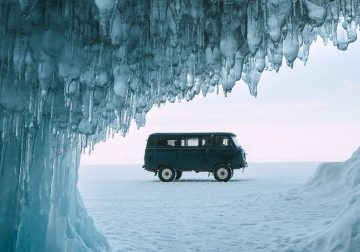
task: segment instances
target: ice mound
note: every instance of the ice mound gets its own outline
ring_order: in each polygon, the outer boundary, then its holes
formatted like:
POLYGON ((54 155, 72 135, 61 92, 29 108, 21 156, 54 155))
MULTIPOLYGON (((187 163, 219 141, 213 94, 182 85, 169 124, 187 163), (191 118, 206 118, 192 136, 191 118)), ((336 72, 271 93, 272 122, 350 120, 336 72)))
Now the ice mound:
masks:
POLYGON ((360 186, 360 147, 352 155, 350 159, 344 162, 333 162, 320 164, 314 175, 314 177, 307 183, 307 187, 316 189, 318 188, 325 189, 322 187, 329 187, 330 190, 336 187, 334 186, 344 187, 341 189, 354 189, 360 186))
POLYGON ((335 201, 341 198, 346 198, 345 202, 347 202, 343 209, 335 219, 323 230, 314 236, 308 238, 299 245, 288 249, 294 251, 302 251, 335 252, 351 252, 360 251, 360 147, 347 161, 340 163, 324 163, 319 166, 313 178, 307 183, 304 194, 316 194, 319 192, 326 193, 329 198, 335 201))
MULTIPOLYGON (((91 151, 95 144, 118 132, 125 135, 133 119, 139 127, 144 125, 146 113, 155 105, 182 99, 191 100, 200 93, 205 95, 222 87, 225 96, 241 78, 247 84, 251 94, 256 96, 258 83, 262 72, 266 70, 279 70, 284 61, 291 68, 296 58, 306 63, 312 42, 321 36, 325 44, 330 42, 340 50, 346 50, 349 43, 356 41, 360 18, 359 0, 270 0, 266 1, 230 0, 154 0, 150 1, 134 0, 65 0, 61 1, 39 0, 0 0, 0 239, 0 251, 21 251, 25 248, 31 251, 66 251, 109 250, 107 243, 95 228, 83 207, 76 189, 78 160, 81 151, 87 148, 91 151), (38 230, 35 238, 34 230, 38 230)), ((348 183, 357 183, 356 179, 348 178, 348 183)))

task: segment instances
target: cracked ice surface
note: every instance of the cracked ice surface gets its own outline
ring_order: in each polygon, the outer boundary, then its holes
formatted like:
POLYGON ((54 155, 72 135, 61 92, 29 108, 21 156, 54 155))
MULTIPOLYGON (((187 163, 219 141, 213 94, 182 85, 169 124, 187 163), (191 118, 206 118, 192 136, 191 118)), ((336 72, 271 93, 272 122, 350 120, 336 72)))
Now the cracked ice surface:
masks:
POLYGON ((206 94, 222 87, 226 95, 240 78, 248 84, 251 95, 257 95, 257 84, 264 70, 279 70, 284 60, 291 68, 296 57, 306 63, 311 43, 320 36, 326 44, 330 41, 341 50, 346 50, 349 43, 356 41, 356 31, 359 26, 359 0, 330 1, 326 0, 211 1, 169 0, 134 1, 100 0, 92 1, 0 0, 0 170, 1 192, 0 219, 1 231, 0 250, 20 250, 24 245, 38 251, 53 246, 62 252, 66 243, 66 250, 107 249, 106 242, 98 235, 98 241, 88 237, 95 237, 97 233, 81 204, 76 187, 78 165, 75 161, 84 147, 92 148, 95 143, 116 132, 126 133, 133 118, 139 127, 145 125, 145 116, 152 106, 181 99, 190 100, 199 93, 206 94), (40 234, 38 239, 31 239, 31 227, 35 222, 26 216, 33 216, 38 219, 40 234), (84 216, 86 228, 81 226, 74 216, 84 216), (54 232, 63 234, 56 238, 54 232), (43 143, 48 147, 41 150, 43 143))

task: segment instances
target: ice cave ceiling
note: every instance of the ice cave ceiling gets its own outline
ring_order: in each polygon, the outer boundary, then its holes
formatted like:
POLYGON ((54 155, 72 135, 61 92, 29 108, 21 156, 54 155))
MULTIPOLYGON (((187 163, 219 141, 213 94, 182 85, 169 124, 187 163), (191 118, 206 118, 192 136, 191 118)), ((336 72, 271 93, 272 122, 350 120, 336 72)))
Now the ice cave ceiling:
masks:
POLYGON ((141 127, 145 122, 145 115, 153 105, 183 99, 190 100, 200 93, 204 95, 222 87, 226 95, 241 78, 248 85, 250 93, 256 96, 259 79, 264 70, 279 70, 284 63, 291 67, 297 58, 306 63, 311 43, 319 37, 326 43, 330 43, 345 51, 349 43, 356 41, 360 9, 358 0, 264 0, 260 1, 240 0, 217 1, 213 0, 75 0, 0 0, 0 118, 3 136, 19 134, 22 123, 29 128, 38 126, 43 116, 49 117, 54 131, 65 130, 69 133, 80 133, 96 141, 103 139, 112 132, 126 133, 132 118, 141 127))

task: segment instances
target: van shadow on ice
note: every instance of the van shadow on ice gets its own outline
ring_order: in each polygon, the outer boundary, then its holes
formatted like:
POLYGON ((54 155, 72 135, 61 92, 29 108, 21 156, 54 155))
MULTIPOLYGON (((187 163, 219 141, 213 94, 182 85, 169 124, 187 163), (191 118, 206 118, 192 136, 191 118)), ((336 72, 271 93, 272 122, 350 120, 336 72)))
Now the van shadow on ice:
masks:
POLYGON ((145 164, 143 168, 148 171, 153 172, 158 175, 160 180, 164 182, 171 182, 175 180, 179 180, 185 171, 206 172, 212 173, 217 181, 226 182, 232 178, 234 170, 247 167, 246 157, 246 153, 236 140, 235 134, 226 132, 214 132, 210 133, 155 133, 150 135, 147 142, 144 159, 145 164))
MULTIPOLYGON (((188 179, 180 179, 172 181, 175 183, 217 183, 217 181, 212 179, 200 179, 190 178, 188 179)), ((242 179, 236 178, 238 179, 232 179, 228 181, 228 183, 243 182, 247 182, 254 181, 251 179, 242 179)), ((162 181, 156 180, 148 180, 144 182, 157 183, 162 183, 162 181)))

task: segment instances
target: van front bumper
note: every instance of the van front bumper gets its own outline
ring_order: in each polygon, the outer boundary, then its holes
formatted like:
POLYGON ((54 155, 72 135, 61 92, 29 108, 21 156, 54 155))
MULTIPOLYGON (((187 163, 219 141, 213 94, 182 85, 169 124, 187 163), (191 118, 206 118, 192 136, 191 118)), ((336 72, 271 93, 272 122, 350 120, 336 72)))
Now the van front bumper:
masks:
POLYGON ((157 172, 157 170, 155 169, 151 169, 147 167, 144 165, 143 164, 142 168, 147 171, 152 172, 157 172))

